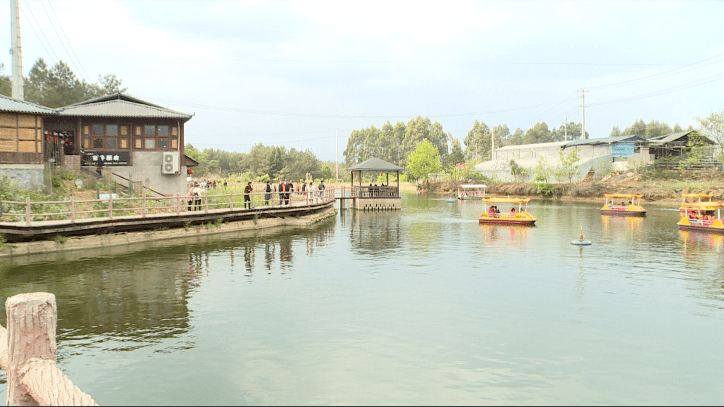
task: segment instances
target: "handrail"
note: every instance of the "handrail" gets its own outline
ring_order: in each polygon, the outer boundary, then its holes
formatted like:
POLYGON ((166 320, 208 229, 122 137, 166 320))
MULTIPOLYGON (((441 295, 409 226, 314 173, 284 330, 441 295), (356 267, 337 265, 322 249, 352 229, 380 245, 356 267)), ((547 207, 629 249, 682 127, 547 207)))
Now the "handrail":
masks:
POLYGON ((160 196, 166 196, 168 195, 158 192, 151 188, 144 185, 138 181, 133 181, 123 176, 112 171, 111 172, 112 175, 120 178, 130 183, 139 183, 139 184, 142 188, 152 192, 160 196))
POLYGON ((57 317, 57 308, 55 296, 49 293, 30 293, 13 296, 6 301, 6 308, 8 329, 0 328, 0 366, 7 372, 7 406, 23 405, 94 406, 98 404, 90 396, 79 389, 70 380, 56 365, 57 349, 56 341, 57 317))
POLYGON ((178 195, 158 197, 115 197, 111 193, 107 199, 76 199, 72 194, 68 200, 58 201, 2 201, 3 210, 0 219, 5 222, 24 222, 28 227, 39 221, 55 221, 75 223, 82 219, 95 218, 100 219, 112 219, 118 216, 138 216, 143 217, 156 214, 174 214, 179 215, 183 212, 226 210, 236 211, 255 210, 288 206, 303 206, 329 202, 335 200, 335 190, 331 187, 315 193, 309 191, 301 193, 289 192, 289 198, 280 199, 279 195, 287 192, 273 192, 267 202, 265 198, 266 192, 252 192, 246 205, 244 201, 244 194, 229 194, 203 195, 191 201, 191 197, 178 195))

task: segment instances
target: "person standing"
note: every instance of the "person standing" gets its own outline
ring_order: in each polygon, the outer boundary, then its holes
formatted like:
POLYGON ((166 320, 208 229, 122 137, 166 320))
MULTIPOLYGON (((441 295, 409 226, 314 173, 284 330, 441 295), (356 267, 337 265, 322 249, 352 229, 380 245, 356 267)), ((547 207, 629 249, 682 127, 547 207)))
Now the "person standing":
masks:
POLYGON ((287 207, 290 203, 291 192, 294 190, 294 186, 292 181, 291 180, 287 180, 286 189, 286 199, 285 197, 286 203, 287 207))
POLYGON ((286 184, 284 180, 282 178, 280 181, 278 191, 279 189, 279 205, 282 206, 284 202, 284 196, 285 196, 284 192, 286 188, 286 184))
POLYGON ((309 196, 310 198, 308 201, 308 203, 316 203, 317 191, 317 186, 312 183, 314 182, 310 182, 309 192, 309 196))
POLYGON ((192 189, 191 193, 193 200, 194 204, 193 205, 194 210, 200 211, 201 209, 201 204, 202 200, 201 196, 203 192, 203 190, 198 183, 195 183, 193 188, 192 189))
POLYGON ((247 206, 250 210, 252 207, 251 201, 251 197, 250 195, 253 190, 253 188, 250 181, 249 181, 244 189, 244 207, 246 210, 247 206))
POLYGON ((271 182, 269 181, 266 182, 265 193, 264 197, 265 199, 265 206, 267 206, 269 205, 269 201, 271 197, 272 188, 271 186, 271 182))
POLYGON ((324 181, 322 180, 320 180, 320 183, 318 187, 319 193, 319 195, 321 198, 325 189, 324 181))

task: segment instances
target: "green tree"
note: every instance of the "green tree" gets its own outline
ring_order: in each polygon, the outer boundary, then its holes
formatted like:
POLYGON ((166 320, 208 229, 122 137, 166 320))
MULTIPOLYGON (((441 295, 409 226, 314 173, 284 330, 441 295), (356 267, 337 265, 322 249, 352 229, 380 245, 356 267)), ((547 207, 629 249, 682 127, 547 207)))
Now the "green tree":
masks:
POLYGON ((510 170, 515 182, 519 182, 524 178, 527 173, 527 169, 519 165, 514 161, 516 160, 511 159, 509 163, 510 170))
POLYGON ((466 160, 470 160, 475 162, 479 162, 492 158, 491 145, 491 131, 487 124, 476 120, 464 141, 466 147, 465 154, 466 160))
POLYGON ((422 179, 427 180, 430 174, 439 172, 441 170, 440 157, 439 152, 431 142, 425 140, 418 145, 417 148, 408 158, 406 167, 408 174, 417 180, 422 179))
POLYGON ((12 80, 9 76, 4 74, 4 64, 0 64, 0 94, 7 96, 12 96, 12 80))
POLYGON ((621 136, 621 132, 618 126, 613 126, 613 127, 610 134, 609 133, 609 137, 616 137, 621 136))
POLYGON ((544 143, 553 141, 553 139, 546 123, 544 122, 539 122, 526 132, 523 138, 525 144, 544 143))
POLYGON ((717 156, 718 156, 719 161, 724 161, 724 109, 718 112, 714 112, 703 118, 696 117, 701 127, 701 132, 713 140, 719 147, 717 156))
POLYGON ((544 156, 540 156, 536 166, 533 170, 534 179, 533 181, 537 183, 549 183, 550 179, 553 174, 553 169, 548 163, 544 156))
POLYGON ((578 173, 579 167, 580 155, 577 148, 573 147, 567 155, 562 148, 559 152, 561 163, 557 171, 556 175, 562 178, 568 178, 570 184, 572 184, 574 176, 578 173))
POLYGON ((524 134, 523 130, 519 128, 518 127, 510 138, 509 146, 510 145, 521 145, 525 142, 523 140, 524 134))

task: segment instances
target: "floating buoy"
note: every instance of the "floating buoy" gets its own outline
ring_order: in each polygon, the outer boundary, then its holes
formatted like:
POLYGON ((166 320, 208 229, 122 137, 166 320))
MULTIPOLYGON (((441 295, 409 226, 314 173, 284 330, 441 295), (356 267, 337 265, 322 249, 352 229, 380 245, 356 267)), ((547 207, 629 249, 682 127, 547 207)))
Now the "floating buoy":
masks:
POLYGON ((448 198, 447 202, 450 203, 455 203, 456 201, 456 199, 455 199, 451 197, 452 198, 448 198))
POLYGON ((583 228, 581 225, 581 232, 579 236, 579 240, 570 241, 572 245, 585 246, 587 246, 593 244, 589 241, 584 240, 583 233, 583 228))

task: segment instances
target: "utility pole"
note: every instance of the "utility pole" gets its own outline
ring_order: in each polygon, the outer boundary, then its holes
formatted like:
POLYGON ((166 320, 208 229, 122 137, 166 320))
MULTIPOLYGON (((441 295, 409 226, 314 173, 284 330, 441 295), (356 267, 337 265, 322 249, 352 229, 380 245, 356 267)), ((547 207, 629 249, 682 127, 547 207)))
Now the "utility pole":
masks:
POLYGON ((585 93, 585 89, 581 89, 582 97, 582 106, 581 104, 582 110, 582 131, 581 138, 583 139, 587 139, 586 133, 585 130, 585 93))
POLYGON ((494 159, 494 127, 491 127, 491 161, 495 160, 494 159))
POLYGON ((19 100, 24 100, 24 95, 22 57, 22 51, 20 29, 19 0, 10 0, 11 12, 11 45, 12 47, 10 52, 12 56, 12 98, 19 100))
POLYGON ((567 119, 566 117, 564 124, 564 141, 567 141, 567 119))
POLYGON ((335 145, 335 151, 336 155, 335 162, 335 183, 338 182, 339 178, 338 165, 338 130, 336 130, 335 133, 336 144, 335 145))

